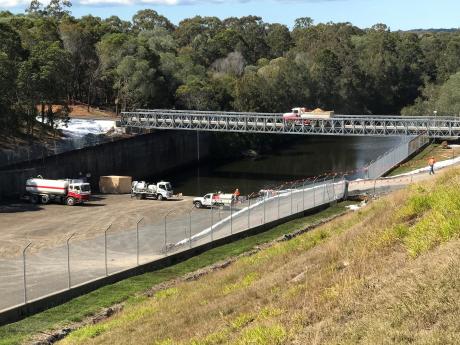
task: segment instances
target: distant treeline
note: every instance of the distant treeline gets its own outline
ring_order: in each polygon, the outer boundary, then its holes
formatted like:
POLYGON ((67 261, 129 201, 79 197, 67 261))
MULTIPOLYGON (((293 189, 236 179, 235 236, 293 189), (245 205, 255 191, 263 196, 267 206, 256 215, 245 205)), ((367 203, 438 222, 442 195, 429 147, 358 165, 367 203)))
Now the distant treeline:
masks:
POLYGON ((265 22, 259 17, 251 16, 221 20, 215 17, 195 17, 181 21, 177 26, 155 11, 148 9, 137 12, 129 22, 114 16, 104 19, 89 15, 76 19, 70 14, 68 1, 52 0, 47 7, 33 0, 25 14, 15 15, 6 11, 0 12, 0 128, 14 130, 20 126, 32 132, 35 117, 40 114, 52 123, 58 117, 67 117, 68 105, 76 101, 95 106, 107 107, 117 111, 136 108, 164 108, 269 112, 284 112, 295 106, 319 107, 345 114, 390 114, 429 115, 433 113, 456 115, 460 114, 460 32, 392 32, 383 23, 364 30, 347 23, 315 24, 307 17, 297 19, 292 30, 283 24, 265 22), (51 104, 64 105, 52 109, 51 104))

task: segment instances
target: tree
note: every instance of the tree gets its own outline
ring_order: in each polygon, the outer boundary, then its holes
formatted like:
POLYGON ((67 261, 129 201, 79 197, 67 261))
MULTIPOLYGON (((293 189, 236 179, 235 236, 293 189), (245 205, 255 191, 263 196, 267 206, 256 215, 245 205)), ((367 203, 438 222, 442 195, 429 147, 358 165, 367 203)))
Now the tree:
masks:
POLYGON ((438 98, 436 102, 436 109, 440 115, 453 116, 460 116, 460 71, 450 77, 440 88, 438 98))
POLYGON ((211 68, 215 73, 222 74, 228 74, 239 77, 243 74, 245 65, 245 60, 241 53, 237 52, 231 52, 226 58, 222 58, 217 60, 212 64, 211 68))
POLYGON ((19 65, 26 55, 20 43, 20 37, 10 26, 0 22, 0 131, 7 131, 11 132, 18 128, 20 124, 20 118, 15 110, 17 106, 17 100, 16 91, 14 87, 16 81, 19 65))
POLYGON ((181 86, 177 89, 176 94, 177 104, 179 108, 187 109, 204 110, 218 110, 219 106, 213 97, 214 93, 211 87, 207 81, 203 80, 195 79, 181 86))
POLYGON ((292 41, 289 29, 285 25, 277 24, 269 24, 267 30, 267 44, 270 48, 271 56, 275 58, 280 57, 284 54, 289 51, 292 46, 292 41))
MULTIPOLYGON (((45 7, 44 11, 45 11, 46 15, 50 16, 59 20, 64 16, 70 14, 70 11, 68 10, 72 5, 71 1, 69 0, 50 0, 49 4, 45 7)), ((37 0, 32 0, 35 1, 37 0)))
POLYGON ((88 112, 92 99, 94 85, 98 77, 100 71, 99 66, 99 60, 96 51, 95 45, 100 38, 100 34, 97 29, 97 25, 101 23, 100 20, 93 17, 87 17, 77 22, 71 19, 63 20, 59 26, 59 33, 65 49, 70 54, 71 60, 71 64, 70 68, 72 81, 70 87, 68 98, 74 99, 87 100, 88 112))
POLYGON ((42 3, 37 0, 32 0, 29 5, 27 9, 24 11, 30 15, 35 15, 40 16, 45 14, 45 11, 42 9, 43 7, 42 3))
POLYGON ((253 16, 246 16, 239 18, 228 18, 223 23, 225 27, 234 31, 238 40, 234 50, 241 52, 248 64, 253 64, 263 57, 268 57, 270 54, 270 48, 267 43, 267 33, 266 26, 261 17, 253 16))
POLYGON ((308 17, 303 17, 295 19, 294 30, 300 30, 307 29, 311 27, 312 27, 314 22, 312 18, 308 17))
POLYGON ((157 28, 161 28, 165 29, 171 33, 174 29, 174 25, 165 17, 159 14, 155 11, 151 9, 139 10, 132 18, 133 24, 133 29, 136 31, 141 31, 152 30, 157 28))
MULTIPOLYGON (((57 114, 53 111, 52 104, 65 104, 65 96, 67 95, 70 58, 69 54, 60 46, 59 42, 49 43, 43 42, 38 44, 31 50, 29 58, 20 65, 17 82, 19 94, 22 101, 29 108, 35 107, 36 105, 41 104, 41 115, 44 121, 46 117, 48 123, 52 126, 54 126, 57 114)), ((63 113, 64 117, 68 114, 63 113)))

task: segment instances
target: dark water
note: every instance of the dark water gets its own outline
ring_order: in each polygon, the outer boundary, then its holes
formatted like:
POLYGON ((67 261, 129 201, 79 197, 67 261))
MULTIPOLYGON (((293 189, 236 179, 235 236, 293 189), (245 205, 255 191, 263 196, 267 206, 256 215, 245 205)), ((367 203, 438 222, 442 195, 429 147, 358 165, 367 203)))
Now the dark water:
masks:
POLYGON ((364 165, 395 146, 400 142, 400 138, 389 137, 385 138, 357 137, 318 137, 307 136, 293 144, 264 154, 258 159, 247 158, 231 162, 221 162, 215 157, 197 167, 172 175, 162 177, 172 182, 175 193, 181 192, 185 195, 202 195, 206 193, 215 191, 232 192, 238 187, 243 196, 267 187, 278 185, 286 181, 296 180, 322 174, 325 172, 336 171, 340 172, 353 170, 364 165))

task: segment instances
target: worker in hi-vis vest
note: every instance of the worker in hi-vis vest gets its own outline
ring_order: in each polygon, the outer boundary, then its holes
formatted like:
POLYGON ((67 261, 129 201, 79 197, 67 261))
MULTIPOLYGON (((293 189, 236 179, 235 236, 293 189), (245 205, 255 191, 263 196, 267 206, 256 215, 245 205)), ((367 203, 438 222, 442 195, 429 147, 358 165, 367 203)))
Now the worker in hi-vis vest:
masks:
POLYGON ((436 162, 434 157, 430 157, 430 160, 429 158, 428 163, 430 168, 429 173, 430 175, 434 175, 435 174, 434 170, 434 166, 436 162))

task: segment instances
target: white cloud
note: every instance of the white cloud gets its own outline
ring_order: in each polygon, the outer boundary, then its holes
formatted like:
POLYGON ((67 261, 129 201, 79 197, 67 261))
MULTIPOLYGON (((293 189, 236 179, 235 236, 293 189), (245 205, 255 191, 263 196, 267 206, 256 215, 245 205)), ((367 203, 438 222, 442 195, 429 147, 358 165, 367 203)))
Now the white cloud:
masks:
MULTIPOLYGON (((140 4, 163 5, 175 6, 186 5, 190 5, 202 3, 208 3, 217 4, 227 2, 249 2, 252 0, 72 0, 74 6, 81 5, 91 6, 106 5, 114 4, 115 5, 131 5, 140 4)), ((30 0, 0 0, 0 10, 7 8, 21 7, 25 7, 29 5, 30 0)), ((318 2, 333 1, 335 0, 303 0, 306 2, 318 2)), ((300 0, 276 0, 279 2, 303 2, 300 0)), ((44 0, 39 2, 41 2, 45 4, 49 2, 49 0, 44 0)))
MULTIPOLYGON (((180 5, 188 5, 200 3, 223 3, 225 0, 74 0, 73 3, 75 5, 90 5, 113 4, 129 5, 140 4, 165 5, 175 6, 180 5)), ((5 8, 22 7, 28 6, 31 0, 0 0, 0 10, 5 8)), ((50 1, 39 1, 43 3, 47 3, 50 1)))
MULTIPOLYGON (((32 0, 0 0, 0 11, 9 8, 25 8, 29 6, 31 1, 32 0)), ((41 4, 47 5, 49 2, 49 0, 39 0, 41 4)), ((79 0, 75 0, 73 1, 77 1, 79 0)))
POLYGON ((17 7, 26 4, 26 1, 22 0, 0 0, 0 10, 4 8, 17 7))

